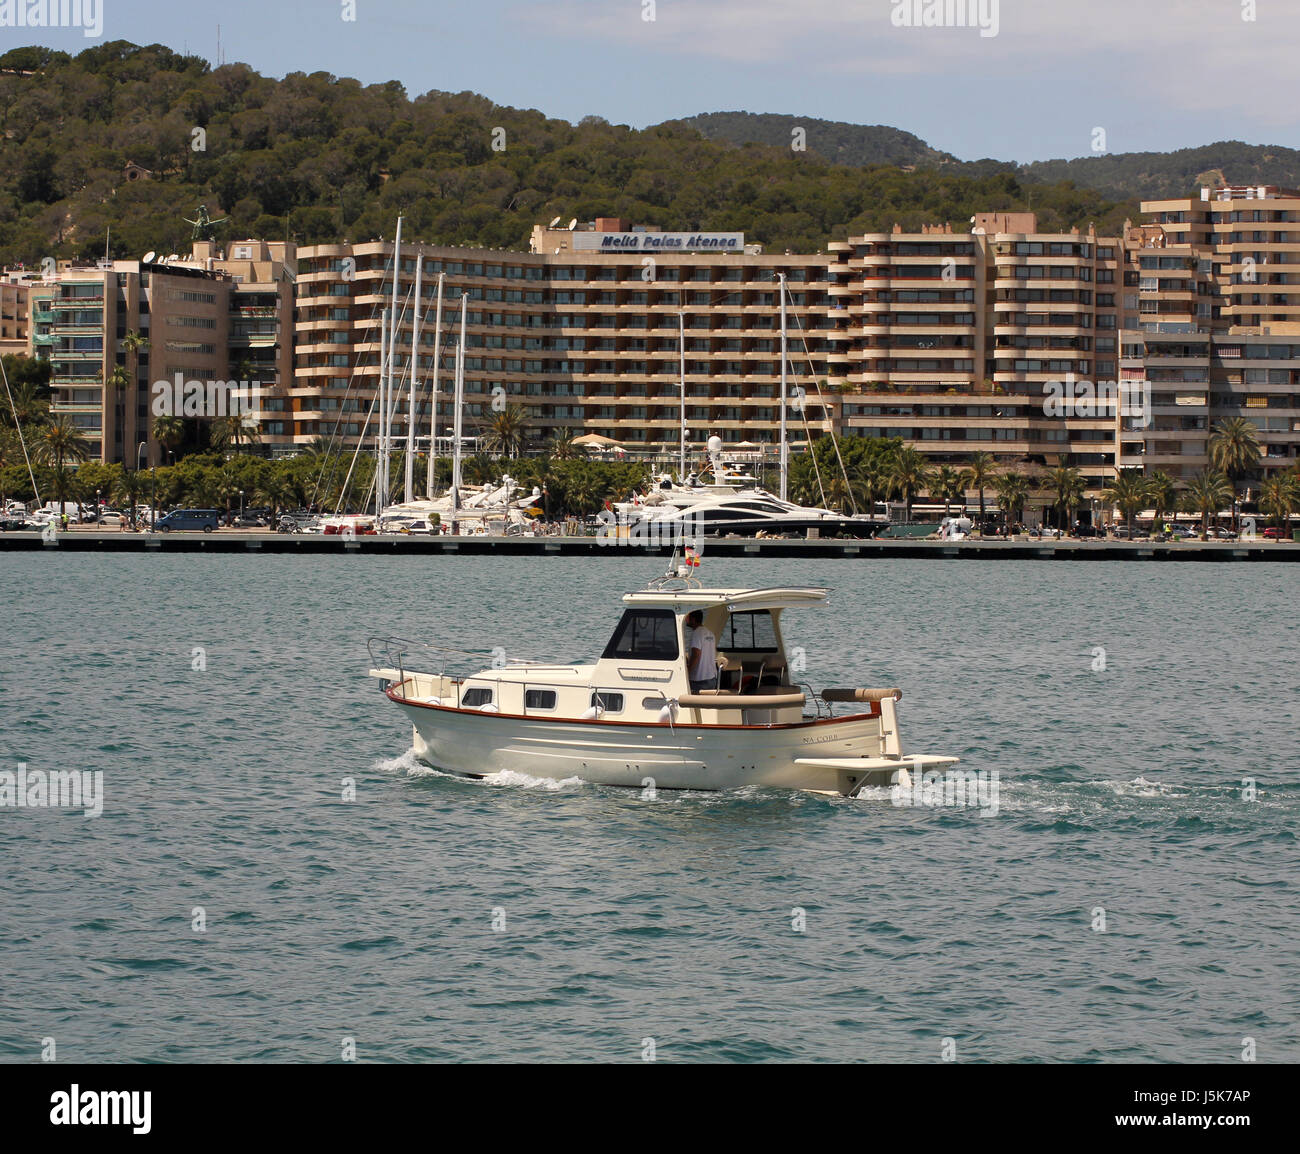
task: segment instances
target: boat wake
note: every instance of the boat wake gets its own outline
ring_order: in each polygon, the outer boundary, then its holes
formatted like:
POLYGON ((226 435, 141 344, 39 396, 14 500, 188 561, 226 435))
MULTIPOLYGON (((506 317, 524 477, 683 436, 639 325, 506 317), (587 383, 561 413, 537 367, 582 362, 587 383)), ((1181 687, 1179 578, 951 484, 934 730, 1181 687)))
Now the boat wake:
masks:
POLYGON ((501 787, 511 787, 555 791, 591 784, 576 776, 558 780, 534 776, 518 771, 504 770, 473 777, 446 771, 429 765, 420 759, 412 748, 396 758, 384 759, 375 763, 375 769, 382 773, 416 778, 437 777, 470 784, 501 787))

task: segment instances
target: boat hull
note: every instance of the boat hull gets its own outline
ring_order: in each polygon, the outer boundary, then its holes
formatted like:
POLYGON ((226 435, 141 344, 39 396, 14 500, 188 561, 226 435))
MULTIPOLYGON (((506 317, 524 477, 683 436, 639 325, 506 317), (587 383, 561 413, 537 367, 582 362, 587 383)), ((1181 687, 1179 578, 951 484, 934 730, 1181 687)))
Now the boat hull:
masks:
POLYGON ((554 781, 576 778, 592 783, 641 788, 724 790, 750 785, 849 793, 861 776, 835 769, 797 764, 798 759, 878 757, 882 746, 880 717, 862 713, 792 725, 745 725, 643 724, 577 720, 543 720, 426 705, 393 698, 414 725, 414 754, 427 764, 446 771, 475 777, 505 770, 554 781))

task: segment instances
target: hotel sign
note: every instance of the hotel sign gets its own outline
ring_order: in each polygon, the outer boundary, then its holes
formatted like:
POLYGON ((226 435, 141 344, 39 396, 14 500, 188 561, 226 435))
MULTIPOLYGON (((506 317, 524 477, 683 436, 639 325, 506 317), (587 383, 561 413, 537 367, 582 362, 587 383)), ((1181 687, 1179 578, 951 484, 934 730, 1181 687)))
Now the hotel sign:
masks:
POLYGON ((744 253, 744 233, 690 232, 602 232, 588 231, 573 233, 574 250, 618 253, 627 252, 709 252, 744 253))

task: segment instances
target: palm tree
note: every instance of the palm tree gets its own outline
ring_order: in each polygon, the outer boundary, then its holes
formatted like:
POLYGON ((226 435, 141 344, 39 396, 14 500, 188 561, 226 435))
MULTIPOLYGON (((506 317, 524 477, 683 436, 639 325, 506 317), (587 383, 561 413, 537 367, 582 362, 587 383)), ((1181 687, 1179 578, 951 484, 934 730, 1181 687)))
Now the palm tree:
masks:
POLYGON ((1050 490, 1056 495, 1052 506, 1058 510, 1058 527, 1063 533, 1067 531, 1071 514, 1081 501, 1087 483, 1078 469, 1066 465, 1064 455, 1058 459, 1058 466, 1048 471, 1046 479, 1050 490))
POLYGON ((945 510, 945 517, 950 516, 950 504, 956 501, 964 501, 965 495, 964 476, 949 466, 945 465, 936 469, 930 477, 929 490, 931 494, 944 502, 945 510))
POLYGON ((209 429, 209 442, 212 447, 218 449, 230 448, 234 452, 238 454, 241 442, 256 444, 260 437, 254 424, 247 424, 243 415, 232 414, 227 416, 212 419, 209 429))
POLYGON ((1203 471, 1190 480, 1186 492, 1186 499, 1190 508, 1202 515, 1202 533, 1208 533, 1208 522, 1211 515, 1216 514, 1222 509, 1223 505, 1233 498, 1232 484, 1224 474, 1213 469, 1203 471))
POLYGON ((256 490, 271 504, 271 522, 272 528, 279 523, 279 512, 293 497, 292 486, 280 470, 272 469, 258 485, 256 490))
POLYGON ((127 355, 127 385, 135 388, 139 379, 139 358, 140 350, 148 346, 150 340, 135 330, 129 330, 122 340, 122 346, 127 355))
POLYGON ((574 443, 575 437, 572 430, 562 429, 555 434, 550 443, 550 454, 558 460, 566 460, 574 458, 577 452, 574 443))
POLYGON ((1300 473, 1278 473, 1264 481, 1261 490, 1260 506, 1262 510, 1275 518, 1282 536, 1286 537, 1291 515, 1300 503, 1300 473))
POLYGON ((994 488, 998 494, 1003 513, 1005 531, 1009 534, 1012 516, 1019 513, 1029 491, 1029 479, 1023 474, 1009 471, 991 478, 994 488))
POLYGON ((153 425, 153 438, 162 448, 164 452, 175 449, 182 441, 184 436, 184 423, 181 417, 174 415, 163 415, 155 418, 153 425))
POLYGON ((1231 496, 1234 506, 1234 531, 1238 527, 1236 506, 1238 481, 1258 468, 1261 456, 1257 427, 1246 418, 1235 417, 1221 420, 1211 433, 1208 445, 1210 463, 1213 469, 1226 477, 1231 485, 1231 496))
POLYGON ((114 479, 112 487, 117 497, 129 502, 131 522, 135 522, 137 498, 143 493, 146 484, 144 474, 138 469, 125 469, 114 479))
POLYGON ((53 463, 56 471, 55 480, 56 495, 61 507, 66 502, 68 481, 65 466, 68 461, 82 462, 89 456, 89 445, 79 430, 65 416, 61 415, 42 431, 34 447, 34 455, 43 463, 53 463))
POLYGON ((523 406, 515 404, 508 404, 484 423, 484 442, 489 451, 495 452, 500 456, 513 458, 521 455, 530 416, 523 406))
POLYGON ((1148 498, 1147 483, 1139 470, 1123 470, 1118 473, 1110 485, 1102 493, 1102 498, 1112 506, 1118 508, 1125 518, 1130 539, 1133 535, 1133 518, 1145 505, 1148 498))
POLYGON ((1175 510, 1177 503, 1177 483, 1170 475, 1162 471, 1157 471, 1147 476, 1145 483, 1147 499, 1154 505, 1154 526, 1158 527, 1162 522, 1163 514, 1175 510))
POLYGON ((972 455, 968 465, 963 474, 963 484, 966 489, 977 489, 979 496, 979 512, 981 526, 984 520, 985 508, 984 496, 986 487, 992 483, 996 474, 996 459, 991 453, 980 451, 972 455))
POLYGON ((888 467, 887 476, 893 493, 902 498, 904 505, 904 521, 910 521, 912 499, 929 484, 929 473, 925 456, 918 450, 911 446, 903 445, 894 455, 888 467))
POLYGON ((103 383, 105 391, 111 391, 113 398, 113 418, 115 426, 118 429, 124 443, 128 441, 125 430, 125 422, 126 408, 125 395, 131 381, 124 367, 117 365, 104 379, 103 383))
POLYGON ((847 478, 842 474, 837 473, 829 479, 826 491, 826 498, 830 508, 843 513, 855 504, 866 503, 866 487, 861 480, 854 478, 847 478))
POLYGON ((49 405, 47 400, 40 398, 39 387, 34 381, 26 380, 10 385, 13 396, 12 404, 8 403, 9 397, 3 398, 8 414, 7 424, 14 424, 24 427, 45 423, 49 416, 49 405))

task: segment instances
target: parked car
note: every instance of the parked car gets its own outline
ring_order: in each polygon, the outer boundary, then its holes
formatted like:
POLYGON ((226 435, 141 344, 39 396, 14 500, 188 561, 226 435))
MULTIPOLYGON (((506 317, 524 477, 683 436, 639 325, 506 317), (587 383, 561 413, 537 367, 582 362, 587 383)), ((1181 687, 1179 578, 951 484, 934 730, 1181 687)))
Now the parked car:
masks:
POLYGON ((200 530, 206 533, 214 531, 218 526, 221 515, 217 509, 183 509, 174 511, 158 519, 154 527, 159 532, 165 533, 175 530, 200 530))
POLYGON ((1282 530, 1275 526, 1270 526, 1263 529, 1261 535, 1264 539, 1275 540, 1281 540, 1283 536, 1282 530))
POLYGON ((1238 532, 1222 527, 1215 527, 1211 532, 1211 538, 1216 540, 1227 541, 1237 540, 1239 536, 1238 532))
POLYGON ((0 531, 18 531, 40 527, 33 522, 29 522, 25 514, 9 513, 0 514, 0 531))

